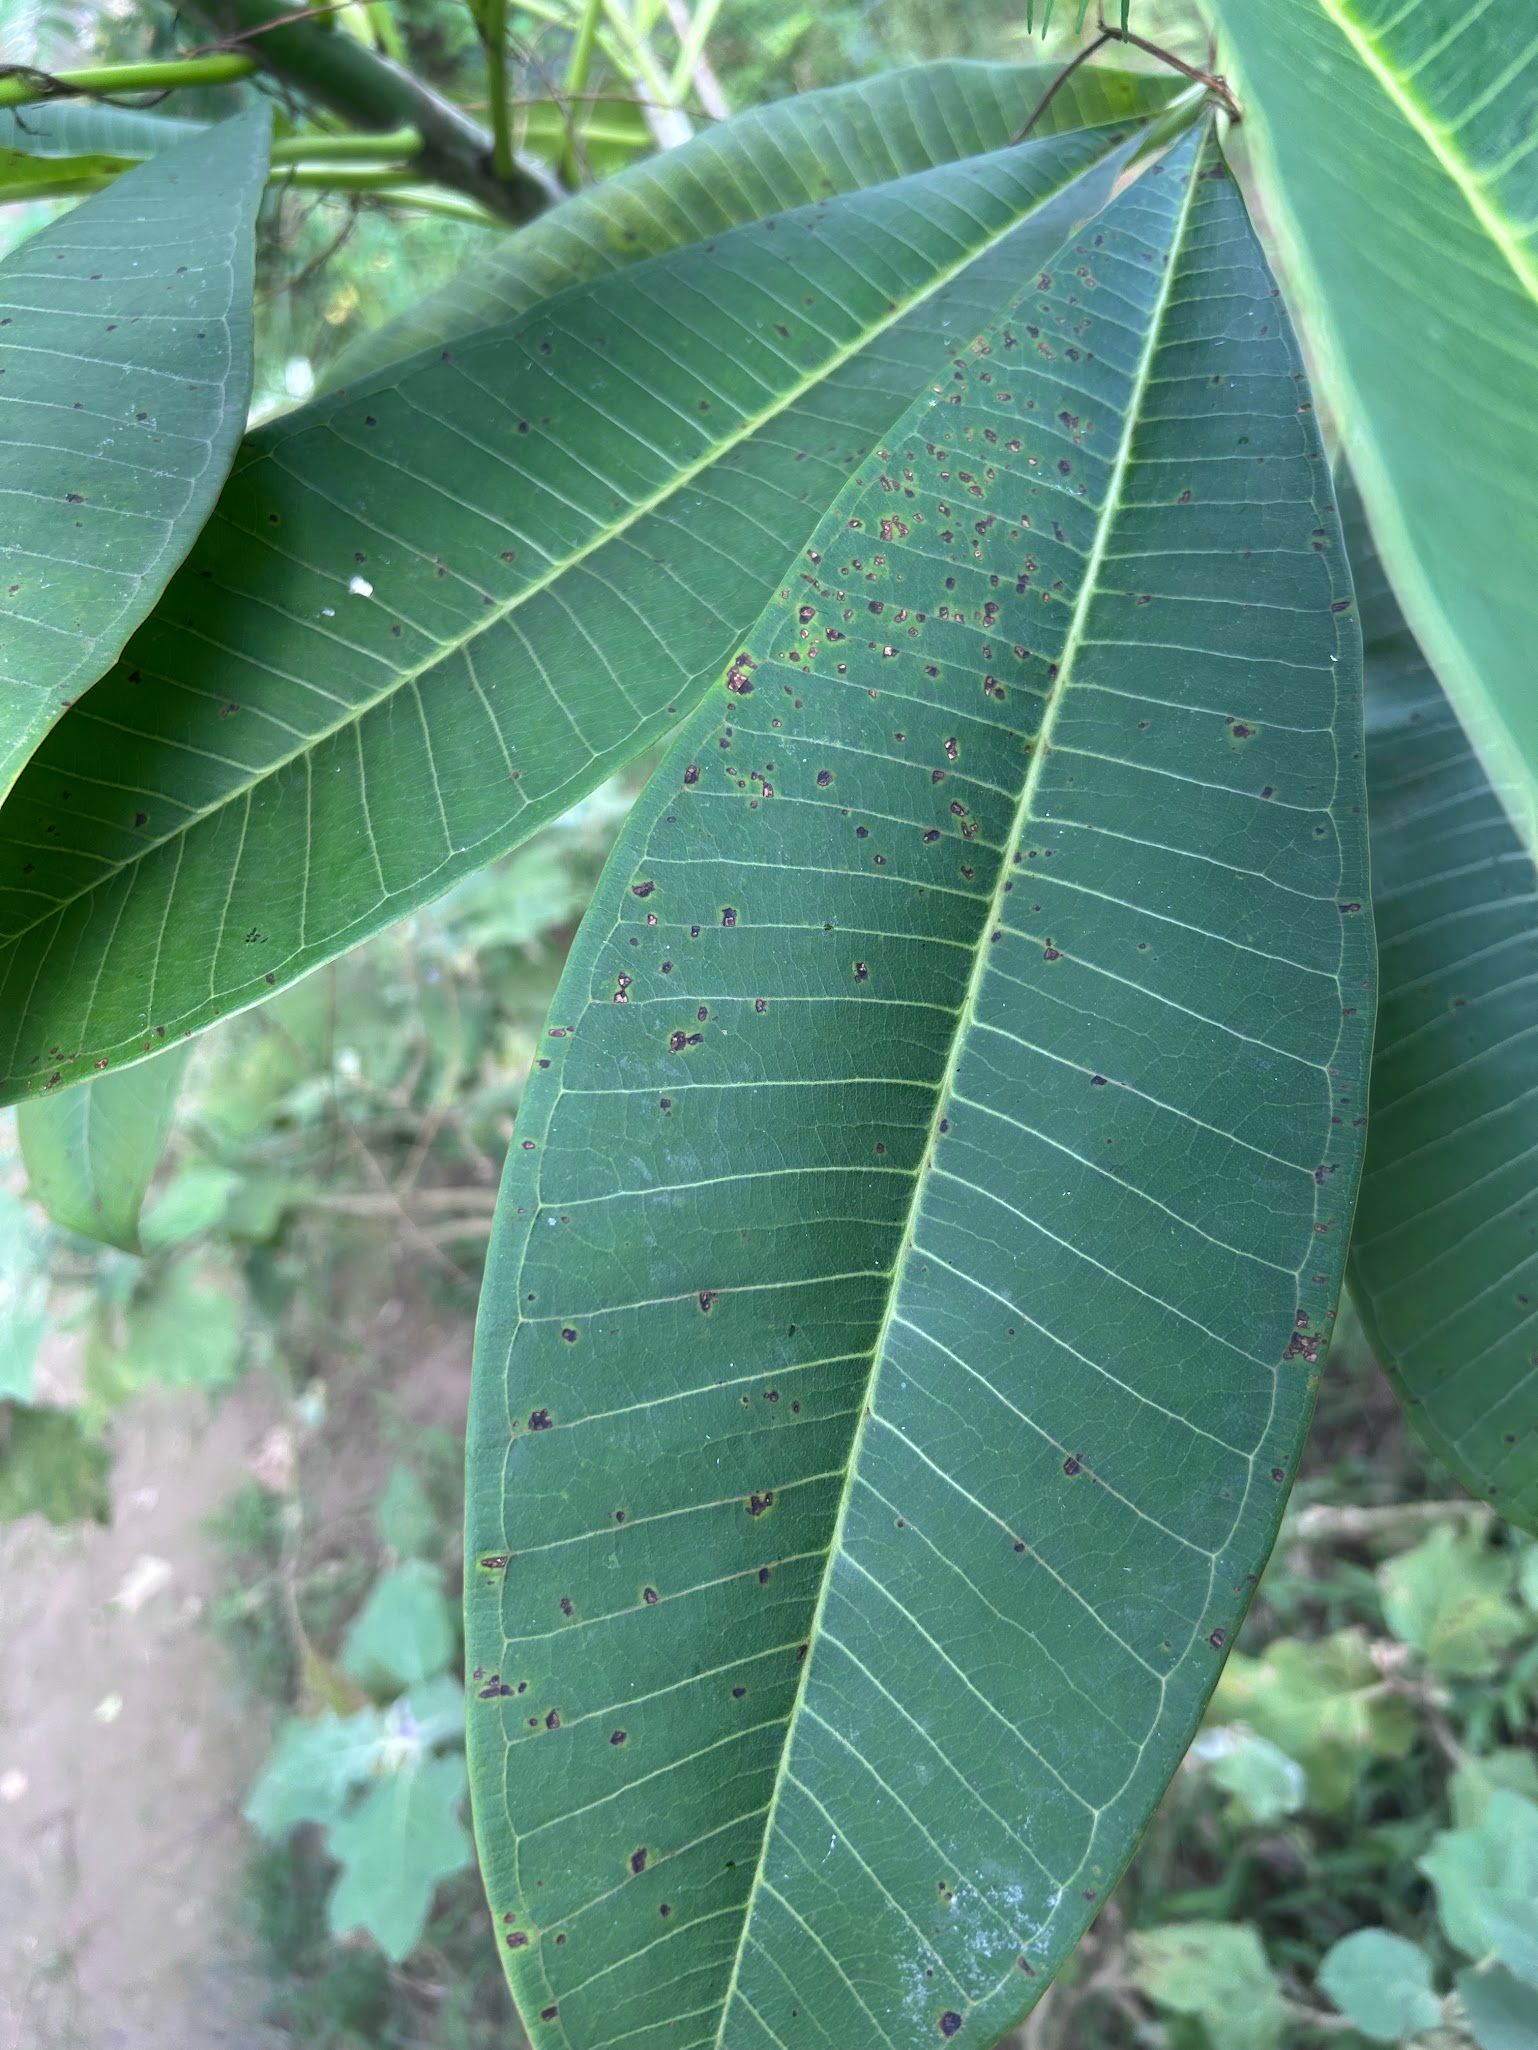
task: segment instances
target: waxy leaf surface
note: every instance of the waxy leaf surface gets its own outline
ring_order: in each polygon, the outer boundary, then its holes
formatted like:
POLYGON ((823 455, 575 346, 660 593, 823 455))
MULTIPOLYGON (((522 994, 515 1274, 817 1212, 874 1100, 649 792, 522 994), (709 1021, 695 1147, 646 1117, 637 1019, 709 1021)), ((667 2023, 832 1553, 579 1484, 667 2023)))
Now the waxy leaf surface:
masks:
POLYGON ((936 169, 749 227, 562 294, 515 323, 339 394, 252 435, 192 556, 111 674, 53 730, 0 813, 0 1097, 38 1089, 152 1052, 324 962, 533 832, 660 734, 692 705, 762 605, 766 587, 867 452, 938 367, 1104 198, 1135 143, 1105 130, 1078 132, 936 169))
POLYGON ((251 383, 251 307, 254 215, 267 169, 269 114, 263 108, 191 137, 50 224, 0 261, 0 797, 4 796, 41 736, 117 656, 129 634, 156 602, 211 510, 244 428, 251 383))
POLYGON ((1398 598, 1530 850, 1538 853, 1538 691, 1533 688, 1533 652, 1538 646, 1538 494, 1538 155, 1532 118, 1538 87, 1538 9, 1516 0, 1208 0, 1220 28, 1219 61, 1237 81, 1245 111, 1238 133, 1264 184, 1265 211, 1287 250, 1287 289, 1298 294, 1303 328, 1329 377, 1327 392, 1398 598))
MULTIPOLYGON (((1059 67, 943 59, 788 98, 746 111, 575 195, 503 241, 444 287, 346 350, 338 373, 355 378, 419 349, 516 317, 566 287, 775 213, 1009 145, 1046 96, 1059 67)), ((1167 104, 1179 82, 1166 73, 1138 73, 1097 66, 1074 74, 1040 114, 1033 136, 1147 118, 1167 104)))
POLYGON ((1367 1158, 1351 1252, 1351 1286, 1373 1342, 1419 1432, 1462 1481, 1528 1530, 1538 1530, 1538 1090, 1538 873, 1390 593, 1359 511, 1347 529, 1364 630, 1374 899, 1381 983, 1367 1158))
POLYGON ((864 461, 680 735, 621 835, 559 990, 510 1153, 478 1328, 469 1476, 469 1743, 478 1839, 499 1941, 536 2050, 760 2050, 991 2043, 1038 1996, 1113 1884, 1192 1734, 1272 1541, 1331 1322, 1353 1202, 1372 990, 1360 755, 1359 647, 1331 497, 1294 342, 1231 178, 1183 143, 1054 255, 864 461))

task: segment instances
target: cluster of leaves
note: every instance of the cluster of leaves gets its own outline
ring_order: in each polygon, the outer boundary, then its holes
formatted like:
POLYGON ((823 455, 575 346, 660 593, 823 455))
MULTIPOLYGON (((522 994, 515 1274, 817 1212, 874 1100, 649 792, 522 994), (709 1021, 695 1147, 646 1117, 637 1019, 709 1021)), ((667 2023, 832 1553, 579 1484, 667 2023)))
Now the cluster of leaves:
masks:
MULTIPOLYGON (((1250 1650, 1230 1659, 1199 1735, 1108 1915, 1041 2011, 1040 2050, 1092 2043, 1100 2050, 1299 2050, 1316 2040, 1417 2043, 1424 2050, 1526 2050, 1535 1994, 1530 1984, 1535 1892, 1529 1869, 1538 1791, 1538 1545, 1509 1541, 1488 1517, 1443 1499, 1394 1503, 1447 1484, 1432 1462, 1361 1422, 1372 1362, 1357 1335, 1343 1341, 1340 1383, 1325 1401, 1314 1464, 1258 1596, 1250 1650), (1364 1459, 1342 1457, 1343 1440, 1370 1439, 1364 1459)), ((227 1530, 241 1587, 221 1604, 220 1621, 259 1693, 309 1710, 288 1720, 248 1810, 278 1841, 252 1872, 280 2016, 298 2040, 320 2044, 453 2043, 499 2041, 492 1960, 467 1881, 441 1885, 408 1974, 392 1981, 382 1949, 422 1902, 412 1881, 394 1898, 391 1858, 374 1867, 368 1942, 319 1940, 349 1912, 326 1822, 376 1794, 383 1773, 420 1755, 388 1741, 422 1706, 421 1686, 397 1692, 436 1656, 443 1626, 438 1571, 455 1517, 452 1447, 429 1470, 431 1502, 413 1473, 397 1465, 383 1486, 375 1525, 383 1571, 336 1574, 321 1499, 303 1503, 316 1557, 300 1570, 297 1606, 313 1649, 296 1659, 277 1582, 282 1552, 271 1496, 227 1530), (401 1559, 421 1558, 399 1621, 369 1646, 401 1559), (447 1981, 463 2006, 458 2022, 443 2011, 447 1981), (292 1830, 294 1800, 321 1826, 292 1830), (358 1770, 350 1797, 336 1782, 358 1770)), ((318 1477, 355 1437, 345 1417, 322 1429, 306 1465, 318 1477)), ((457 1812, 447 1800, 438 1818, 447 1847, 457 1812)))
MULTIPOLYGON (((1389 1558, 1345 1599, 1361 1618, 1313 1639, 1281 1633, 1259 1653, 1229 1660, 1192 1763, 1227 1799, 1227 1823, 1242 1844, 1247 1835, 1276 1874, 1306 1872, 1323 1895, 1314 1919, 1289 1906, 1285 1885, 1261 1900, 1258 1920, 1174 1920, 1135 1933, 1126 1964, 1133 1983, 1162 2011, 1194 2018, 1211 2050, 1271 2050, 1337 2012, 1358 2036, 1375 2043, 1420 2041, 1517 2050, 1538 2031, 1538 1769, 1533 1748, 1538 1679, 1538 1546, 1492 1545, 1486 1519, 1461 1520, 1446 1506, 1423 1540, 1389 1558), (1427 1799, 1419 1790, 1412 1754, 1439 1748, 1451 1777, 1427 1799), (1351 1902, 1373 1917, 1320 1947, 1351 1902), (1327 1891, 1333 1866, 1346 1872, 1347 1901, 1327 1891), (1303 2000, 1288 1992, 1302 1969, 1313 1983, 1303 2000), (1289 1960, 1286 1974, 1275 1969, 1267 1947, 1289 1960)), ((1279 1563, 1261 1602, 1318 1601, 1318 1583, 1279 1563)))
POLYGON ((257 1847, 248 1864, 246 1919, 263 1964, 262 2015, 285 2039, 323 2050, 392 2050, 430 2042, 450 2050, 491 2050, 505 2038, 505 2011, 486 1961, 464 1814, 464 1691, 459 1676, 457 1607, 451 1599, 457 1568, 457 1441, 447 1433, 413 1431, 411 1461, 385 1466, 366 1534, 307 1482, 359 1450, 360 1427, 374 1408, 383 1443, 366 1453, 370 1465, 400 1433, 388 1424, 389 1391, 363 1381, 364 1409, 349 1401, 334 1361, 326 1361, 331 1380, 305 1404, 311 1414, 296 1482, 283 1493, 253 1482, 237 1492, 215 1526, 229 1576, 211 1616, 245 1694, 277 1710, 274 1748, 245 1803, 257 1847))

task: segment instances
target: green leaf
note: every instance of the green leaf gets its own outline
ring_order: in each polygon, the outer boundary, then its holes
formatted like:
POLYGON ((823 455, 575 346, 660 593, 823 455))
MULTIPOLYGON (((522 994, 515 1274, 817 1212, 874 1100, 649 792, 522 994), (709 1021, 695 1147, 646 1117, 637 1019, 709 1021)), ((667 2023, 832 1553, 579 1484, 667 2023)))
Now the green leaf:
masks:
MULTIPOLYGON (((145 1247, 163 1251, 218 1228, 243 1180, 238 1171, 206 1162, 195 1162, 182 1169, 163 1190, 144 1217, 141 1234, 145 1247)), ((150 1065, 148 1072, 153 1073, 160 1063, 150 1065)), ((67 1092, 63 1100, 68 1101, 74 1092, 67 1092)))
POLYGON ((1468 1755, 1454 1773, 1448 1789, 1455 1826, 1462 1828, 1478 1827, 1494 1793, 1502 1789, 1525 1796, 1538 1804, 1538 1759, 1529 1751, 1513 1748, 1502 1748, 1476 1755, 1468 1755))
POLYGON ((1047 139, 785 215, 561 294, 522 320, 321 402, 252 436, 193 555, 113 673, 50 734, 0 815, 0 1091, 13 1094, 131 1059, 265 997, 526 837, 662 733, 696 701, 763 603, 766 573, 788 560, 861 457, 944 362, 959 333, 975 332, 1102 201, 1135 147, 1106 130, 1047 139))
POLYGON ((464 1759, 451 1755, 412 1762, 377 1782, 354 1811, 330 1829, 327 1847, 343 1868, 329 1899, 328 1918, 333 1935, 364 1929, 394 1962, 403 1959, 421 1938, 437 1883, 469 1863, 471 1841, 458 1812, 465 1788, 464 1759))
POLYGON ((412 1689, 385 1710, 370 1706, 344 1717, 328 1711, 314 1718, 293 1717, 284 1725, 277 1743, 244 1806, 245 1818, 263 1835, 276 1840, 303 1822, 331 1827, 347 1812, 352 1794, 381 1775, 410 1769, 437 1746, 462 1734, 464 1722, 464 1688, 448 1675, 440 1675, 412 1689))
POLYGON ((87 1352, 87 1389, 94 1408, 112 1410, 148 1386, 213 1389, 235 1379, 240 1362, 243 1315, 230 1275, 213 1262, 184 1257, 146 1275, 135 1290, 118 1328, 111 1318, 94 1334, 87 1352))
MULTIPOLYGON (((787 209, 877 185, 937 165, 1010 145, 1057 75, 1059 67, 944 60, 887 72, 876 78, 802 94, 745 112, 576 195, 521 229, 412 309, 364 337, 343 354, 336 374, 356 379, 420 349, 517 317, 564 288, 787 209)), ((1077 72, 1046 108, 1033 136, 1148 117, 1169 103, 1175 83, 1170 76, 1096 67, 1077 72)))
MULTIPOLYGON (((192 137, 59 218, 0 261, 0 358, 6 398, 0 452, 0 797, 60 714, 106 670, 160 594, 210 512, 242 432, 250 389, 253 221, 267 166, 269 114, 262 108, 192 137)), ((98 750, 67 800, 91 809, 106 791, 121 791, 98 750)))
POLYGON ((405 1688, 440 1673, 452 1663, 458 1645, 454 1620, 436 1569, 420 1561, 410 1560, 380 1575, 347 1634, 342 1651, 343 1668, 372 1689, 385 1692, 392 1686, 405 1688))
POLYGON ((1469 2031, 1480 2050, 1531 2050, 1538 2037, 1538 1990, 1524 1983, 1501 1966, 1486 1970, 1464 1970, 1455 1979, 1455 1987, 1469 2031))
POLYGON ((409 1740, 428 1750, 449 1740, 463 1740, 466 1710, 464 1685, 458 1677, 446 1673, 434 1676, 413 1688, 386 1713, 397 1742, 409 1740))
POLYGON ((1450 1942, 1467 1956, 1477 1960, 1493 1955, 1531 1985, 1538 1986, 1538 1805, 1513 1792, 1498 1790, 1490 1796, 1479 1822, 1470 1828, 1441 1832, 1419 1864, 1436 1888, 1439 1915, 1450 1942))
POLYGON ((1438 2024, 1442 2007, 1432 1988, 1430 1960, 1419 1946, 1384 1929, 1362 1929, 1336 1942, 1322 1960, 1318 1975, 1319 1987, 1360 2033, 1375 2042, 1397 2043, 1438 2024))
POLYGON ((6 1188, 0 1186, 0 1399, 30 1400, 33 1393, 35 1361, 48 1325, 50 1238, 30 1206, 6 1188))
POLYGON ((506 1953, 526 2020, 555 2002, 571 2050, 629 2031, 757 2045, 813 2000, 828 2043, 990 2041, 1039 1993, 1114 1881, 1190 1738, 1271 1543, 1308 1414, 1345 1252, 1371 1001, 1355 624, 1299 360, 1231 178, 1183 142, 1036 275, 862 464, 632 811, 569 960, 515 1133, 481 1304, 469 1464, 470 1756, 488 1896, 531 1941, 506 1953))
POLYGON ((1260 1825, 1271 1825, 1304 1807, 1307 1791, 1306 1775, 1301 1764, 1268 1739, 1241 1728, 1221 1725, 1203 1732, 1193 1747, 1193 1755, 1208 1761, 1211 1781, 1230 1794, 1241 1817, 1260 1825))
POLYGON ((304 1822, 331 1826, 342 1818, 354 1789, 368 1781, 377 1770, 385 1729, 384 1712, 371 1706, 344 1718, 330 1712, 313 1719, 294 1717, 284 1725, 273 1751, 244 1805, 245 1817, 259 1833, 276 1840, 304 1822))
POLYGON ((104 1444, 88 1435, 80 1415, 74 1411, 0 1403, 0 1524, 35 1513, 58 1525, 88 1520, 106 1523, 110 1518, 109 1455, 104 1444))
POLYGON ((166 148, 204 132, 207 125, 170 116, 98 103, 62 100, 0 110, 0 204, 75 194, 82 185, 108 179, 166 148))
POLYGON ((1533 691, 1531 651, 1538 643, 1538 502, 1531 485, 1538 468, 1538 211, 1532 200, 1531 108, 1538 85, 1538 46, 1531 9, 1454 0, 1208 0, 1221 28, 1218 60, 1243 99, 1242 138, 1263 183, 1265 212, 1287 251, 1287 277, 1324 370, 1327 393, 1402 606, 1457 708, 1529 851, 1538 851, 1538 692, 1533 691))
POLYGON ((186 1055, 184 1047, 156 1062, 114 1075, 103 1075, 80 1087, 19 1106, 16 1126, 31 1193, 58 1225, 131 1253, 140 1251, 139 1220, 143 1202, 168 1137, 186 1055))
POLYGON ((382 1544, 401 1558, 428 1557, 437 1546, 438 1520, 422 1482, 411 1468, 398 1464, 392 1469, 375 1509, 376 1526, 382 1544))
POLYGON ((1346 532, 1364 628, 1371 839, 1381 987, 1366 1161, 1350 1260, 1351 1289, 1370 1338, 1418 1432, 1464 1483, 1525 1529, 1538 1531, 1538 1187, 1530 1167, 1538 1148, 1538 1093, 1533 1090, 1533 988, 1538 982, 1538 874, 1391 596, 1354 493, 1346 493, 1346 532))
POLYGON ((1514 1574, 1513 1555, 1489 1547, 1481 1533, 1462 1533, 1442 1523, 1412 1550, 1387 1562, 1379 1571, 1385 1618, 1394 1635, 1420 1652, 1436 1672, 1446 1678, 1483 1678, 1495 1672, 1502 1652, 1526 1631, 1526 1622, 1511 1599, 1514 1574))
POLYGON ((1415 1737, 1415 1717, 1408 1701, 1385 1693, 1366 1637, 1351 1629, 1317 1641, 1278 1639, 1257 1659, 1241 1654, 1231 1658, 1218 1686, 1214 1708, 1226 1718, 1240 1720, 1298 1760, 1306 1771, 1311 1804, 1326 1811, 1342 1807, 1373 1758, 1401 1758, 1409 1752, 1415 1737))
POLYGON ((25 152, 45 161, 88 157, 106 159, 116 166, 128 166, 208 132, 209 125, 155 109, 130 108, 97 101, 60 99, 0 110, 0 149, 25 152))
POLYGON ((1272 2050, 1280 2043, 1285 2015, 1281 1993, 1257 1932, 1252 1926, 1190 1921, 1135 1933, 1131 1940, 1131 1968, 1137 1984, 1160 2008, 1199 2019, 1213 2050, 1272 2050))

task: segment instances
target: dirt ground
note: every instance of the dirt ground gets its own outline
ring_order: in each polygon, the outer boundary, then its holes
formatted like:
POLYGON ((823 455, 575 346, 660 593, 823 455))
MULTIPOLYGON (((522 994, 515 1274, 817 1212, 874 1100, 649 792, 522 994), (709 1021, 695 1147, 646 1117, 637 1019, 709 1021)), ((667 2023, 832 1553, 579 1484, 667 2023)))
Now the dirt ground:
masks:
POLYGON ((256 2046, 249 1973, 232 1941, 233 1895, 246 1845, 240 1801, 268 1746, 264 1720, 233 1700, 202 1618, 222 1563, 205 1523, 245 1474, 282 1404, 273 1383, 248 1379, 220 1404, 184 1395, 143 1398, 117 1428, 111 1525, 55 1529, 34 1518, 0 1532, 0 1862, 5 1898, 0 1920, 0 2044, 7 2050, 191 2050, 200 2045, 256 2046))
MULTIPOLYGON (((141 1396, 116 1420, 111 1524, 58 1530, 33 1518, 0 1531, 0 2050, 278 2050, 279 2038, 259 2021, 264 1986, 243 1929, 242 1875, 251 1844, 240 1806, 270 1746, 271 1714, 235 1687, 227 1655, 208 1629, 205 1613, 230 1571, 208 1522, 243 1482, 282 1466, 294 1410, 275 1379, 253 1373, 218 1400, 181 1392, 141 1396)), ((462 1427, 469 1327, 427 1328, 398 1301, 385 1300, 357 1338, 405 1421, 462 1427)), ((333 1441, 358 1412, 340 1408, 306 1457, 305 1506, 339 1532, 366 1523, 387 1460, 377 1447, 333 1441)))

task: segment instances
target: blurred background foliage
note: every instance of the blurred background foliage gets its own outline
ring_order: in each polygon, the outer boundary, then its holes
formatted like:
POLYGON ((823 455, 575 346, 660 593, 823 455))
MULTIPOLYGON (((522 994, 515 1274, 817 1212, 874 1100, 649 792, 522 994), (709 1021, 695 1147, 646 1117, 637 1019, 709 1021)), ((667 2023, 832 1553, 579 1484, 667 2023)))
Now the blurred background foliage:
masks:
MULTIPOLYGON (((535 842, 339 963, 198 1042, 141 1224, 142 1256, 110 1251, 49 1225, 29 1200, 11 1125, 0 1128, 0 1397, 43 1397, 0 1448, 0 1519, 43 1518, 62 1528, 111 1514, 113 1437, 148 1387, 215 1408, 244 1376, 270 1381, 282 1417, 211 1524, 221 1589, 204 1614, 239 1698, 271 1723, 272 1749, 254 1782, 231 1790, 249 1822, 250 1863, 227 1941, 256 1962, 252 2041, 324 2050, 501 2050, 513 2029, 465 1828, 458 1595, 462 1444, 450 1427, 422 1427, 410 1382, 426 1360, 449 1361, 451 1415, 463 1405, 478 1270, 519 1093, 567 947, 619 822, 648 769, 643 762, 535 842), (373 1336, 384 1313, 411 1332, 383 1373, 373 1336), (363 1495, 339 1496, 337 1476, 357 1470, 363 1495)), ((1287 1525, 1204 1729, 1120 1889, 1020 2040, 1023 2050, 1288 2050, 1324 2041, 1531 2050, 1538 2044, 1538 1550, 1470 1502, 1411 1436, 1348 1315, 1287 1525)), ((582 0, 544 0, 509 10, 520 141, 584 181, 715 115, 930 56, 1042 57, 1020 0, 693 0, 615 0, 606 12, 575 143, 556 103, 579 30, 582 0)), ((256 414, 298 403, 326 381, 347 345, 435 288, 506 230, 450 211, 278 184, 264 207, 258 257, 256 414)), ((190 48, 187 23, 164 1, 7 0, 0 59, 46 68, 174 55, 190 48)), ((485 104, 484 45, 464 0, 373 0, 337 31, 367 37, 465 106, 485 104)), ((1182 0, 1139 0, 1133 26, 1195 57, 1204 41, 1182 0)), ((54 202, 0 206, 0 248, 34 231, 54 202)), ((178 94, 176 112, 212 118, 255 87, 178 94)), ((1075 8, 1061 7, 1044 55, 1071 53, 1075 8)))

